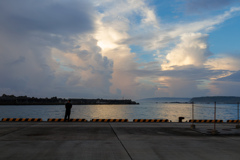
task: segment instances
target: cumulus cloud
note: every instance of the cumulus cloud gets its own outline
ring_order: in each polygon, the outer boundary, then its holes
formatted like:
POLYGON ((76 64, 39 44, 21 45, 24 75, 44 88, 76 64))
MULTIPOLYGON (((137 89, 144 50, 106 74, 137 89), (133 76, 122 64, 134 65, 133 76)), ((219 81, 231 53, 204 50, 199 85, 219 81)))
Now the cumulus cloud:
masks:
POLYGON ((26 94, 32 96, 41 96, 84 97, 100 97, 109 96, 109 88, 111 85, 110 81, 112 72, 112 61, 101 55, 101 49, 97 45, 97 41, 88 34, 94 32, 95 22, 95 16, 92 4, 87 1, 50 1, 46 0, 42 1, 33 1, 25 0, 20 2, 12 0, 13 1, 0 1, 0 21, 2 25, 0 27, 0 49, 0 53, 1 57, 0 62, 0 74, 3 75, 0 81, 0 92, 10 94, 26 94))
POLYGON ((205 94, 209 92, 205 87, 211 79, 216 79, 230 74, 231 73, 223 68, 214 71, 213 65, 209 68, 208 60, 212 54, 209 50, 209 46, 207 41, 209 36, 209 32, 217 25, 232 17, 234 13, 238 12, 240 8, 233 8, 221 14, 194 21, 171 24, 161 24, 161 17, 156 15, 154 10, 142 1, 127 1, 121 1, 116 3, 112 1, 105 1, 97 6, 101 8, 101 16, 99 17, 96 38, 100 47, 103 48, 102 54, 110 59, 114 60, 112 85, 111 90, 114 93, 121 90, 121 94, 131 97, 142 92, 147 91, 153 93, 148 96, 169 95, 181 95, 181 93, 177 94, 179 86, 173 84, 178 81, 180 86, 190 87, 188 94, 199 93, 205 94), (131 44, 143 47, 147 51, 157 50, 156 55, 158 61, 153 63, 140 64, 135 61, 139 53, 131 53, 129 46, 131 44), (169 51, 166 56, 160 51, 174 45, 169 51), (138 17, 137 21, 131 17, 138 17), (166 80, 162 79, 164 76, 166 80))
POLYGON ((199 33, 190 33, 188 34, 183 34, 181 37, 181 42, 171 51, 167 54, 166 58, 166 62, 162 64, 162 68, 165 70, 167 69, 171 69, 172 66, 180 66, 189 65, 198 66, 202 66, 203 64, 206 60, 211 54, 208 48, 207 41, 208 35, 199 33))
POLYGON ((119 96, 132 98, 141 97, 141 93, 145 95, 148 92, 155 92, 151 89, 147 89, 148 87, 142 84, 137 80, 138 76, 134 71, 138 69, 138 64, 135 60, 137 56, 136 53, 132 53, 128 43, 122 43, 124 40, 129 38, 131 30, 130 28, 137 24, 131 22, 132 17, 136 16, 136 14, 141 16, 139 21, 143 25, 153 25, 157 23, 155 15, 151 9, 147 7, 144 1, 134 0, 129 0, 125 1, 117 1, 119 2, 111 1, 111 2, 103 0, 101 4, 97 3, 98 8, 104 8, 104 12, 100 13, 97 22, 97 28, 96 32, 95 37, 98 41, 98 45, 102 48, 102 55, 107 57, 114 61, 113 67, 113 71, 111 83, 112 83, 111 90, 111 94, 119 94, 119 96))
MULTIPOLYGON (((200 20, 196 19, 191 21, 176 21, 168 24, 161 20, 161 15, 144 0, 129 0, 113 1, 109 0, 89 1, 54 1, 44 0, 40 2, 27 0, 21 1, 0 1, 0 56, 0 74, 4 75, 0 80, 0 93, 40 96, 80 97, 89 98, 118 98, 122 97, 133 98, 140 98, 158 96, 191 96, 206 95, 223 91, 217 87, 228 82, 236 83, 239 67, 238 58, 225 55, 218 57, 209 51, 209 46, 207 41, 211 31, 220 24, 231 18, 240 11, 240 7, 234 7, 213 16, 208 16, 200 20), (149 59, 143 60, 139 57, 146 54, 151 55, 149 59), (131 45, 139 46, 142 50, 135 52, 131 45)), ((214 0, 210 2, 209 7, 217 9, 227 5, 226 1, 222 0, 218 7, 214 0)), ((187 5, 195 5, 201 2, 191 1, 187 5)), ((200 11, 204 6, 204 1, 199 7, 200 11)))

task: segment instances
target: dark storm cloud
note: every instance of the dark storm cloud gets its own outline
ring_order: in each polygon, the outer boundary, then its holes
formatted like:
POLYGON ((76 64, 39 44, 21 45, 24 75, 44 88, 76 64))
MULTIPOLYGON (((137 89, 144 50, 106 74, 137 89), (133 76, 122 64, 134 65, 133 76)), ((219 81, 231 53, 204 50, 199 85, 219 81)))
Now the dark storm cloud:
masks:
POLYGON ((15 0, 10 0, 8 1, 0 1, 0 13, 1 29, 8 30, 15 33, 23 33, 36 31, 63 35, 76 34, 92 30, 93 28, 93 24, 91 15, 92 9, 91 5, 86 2, 88 1, 55 1, 43 0, 39 1, 35 0, 25 0, 21 1, 15 0))
MULTIPOLYGON (((0 82, 0 94, 25 94, 31 96, 38 96, 42 97, 49 96, 61 96, 66 97, 71 96, 79 92, 80 88, 73 86, 69 86, 66 81, 70 78, 74 79, 70 73, 69 74, 65 72, 56 74, 59 70, 59 65, 57 61, 53 60, 51 53, 51 48, 56 48, 63 52, 70 52, 80 47, 76 38, 80 35, 83 36, 94 31, 94 13, 92 5, 86 0, 75 1, 55 0, 20 0, 9 0, 7 1, 0 1, 0 73, 1 77, 0 82)), ((99 55, 99 51, 91 51, 92 56, 99 55)), ((89 40, 90 44, 96 47, 96 42, 93 40, 89 40)), ((107 89, 110 84, 107 79, 102 81, 107 83, 105 87, 107 89)), ((104 57, 99 57, 97 61, 101 62, 104 61, 104 57)), ((107 78, 111 77, 111 72, 109 72, 107 78)), ((89 89, 89 96, 93 90, 89 89)))
POLYGON ((186 3, 186 12, 189 13, 200 13, 200 12, 204 13, 204 11, 208 11, 221 9, 226 7, 227 6, 228 6, 233 3, 239 3, 240 1, 238 0, 187 0, 186 3))

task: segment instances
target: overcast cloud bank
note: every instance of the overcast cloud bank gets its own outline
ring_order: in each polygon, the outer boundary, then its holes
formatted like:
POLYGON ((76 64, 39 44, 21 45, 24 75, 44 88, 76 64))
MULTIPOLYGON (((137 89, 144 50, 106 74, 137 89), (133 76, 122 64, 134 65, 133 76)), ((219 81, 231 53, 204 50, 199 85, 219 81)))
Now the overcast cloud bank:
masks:
POLYGON ((156 7, 144 0, 133 0, 111 1, 107 0, 93 1, 51 1, 47 0, 39 1, 22 0, 21 2, 14 0, 0 2, 0 56, 0 72, 1 76, 0 83, 0 93, 45 97, 49 96, 95 98, 119 98, 123 97, 137 99, 148 97, 172 96, 177 97, 187 97, 211 95, 238 95, 240 73, 239 58, 238 54, 222 53, 213 53, 210 49, 209 38, 214 31, 228 20, 234 17, 239 17, 240 13, 239 1, 230 0, 212 1, 186 1, 179 7, 185 11, 175 11, 182 13, 183 17, 174 16, 176 20, 168 23, 164 20, 156 7), (200 12, 208 12, 209 16, 204 15, 200 12), (192 19, 190 16, 198 16, 192 19))

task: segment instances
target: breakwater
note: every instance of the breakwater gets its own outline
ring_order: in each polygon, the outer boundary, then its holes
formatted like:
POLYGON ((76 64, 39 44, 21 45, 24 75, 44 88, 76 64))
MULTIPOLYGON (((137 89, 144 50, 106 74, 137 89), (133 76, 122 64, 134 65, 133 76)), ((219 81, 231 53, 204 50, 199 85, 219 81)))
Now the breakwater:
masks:
POLYGON ((63 105, 65 104, 67 100, 71 100, 71 103, 75 105, 93 105, 110 104, 108 105, 115 104, 139 104, 129 99, 118 100, 116 99, 95 99, 69 98, 71 99, 59 98, 55 97, 49 98, 39 98, 33 97, 21 96, 7 95, 3 94, 0 98, 0 105, 63 105))

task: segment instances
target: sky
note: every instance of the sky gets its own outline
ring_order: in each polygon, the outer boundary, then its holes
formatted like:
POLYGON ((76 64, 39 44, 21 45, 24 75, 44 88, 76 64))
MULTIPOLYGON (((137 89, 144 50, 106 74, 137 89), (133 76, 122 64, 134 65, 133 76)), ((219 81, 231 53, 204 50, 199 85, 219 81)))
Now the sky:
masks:
POLYGON ((156 97, 183 97, 212 96, 240 96, 240 0, 118 0, 40 0, 9 0, 0 2, 0 95, 5 94, 24 95, 38 97, 86 98, 137 99, 156 97))

